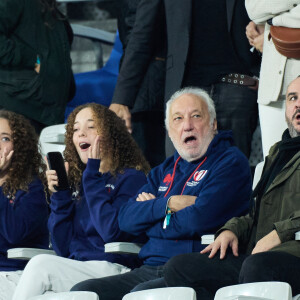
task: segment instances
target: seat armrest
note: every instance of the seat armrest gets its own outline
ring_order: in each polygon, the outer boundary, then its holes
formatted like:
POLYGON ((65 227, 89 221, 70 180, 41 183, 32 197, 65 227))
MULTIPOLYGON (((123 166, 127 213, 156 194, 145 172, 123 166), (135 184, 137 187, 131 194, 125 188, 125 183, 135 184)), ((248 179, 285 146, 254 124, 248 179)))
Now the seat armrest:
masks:
POLYGON ((30 248, 13 248, 8 250, 7 251, 7 257, 11 259, 29 260, 33 257, 39 254, 47 254, 56 255, 55 251, 53 250, 48 249, 30 248))
POLYGON ((41 295, 28 298, 31 300, 83 300, 81 299, 88 300, 99 300, 99 298, 97 294, 93 292, 81 291, 70 291, 72 292, 66 292, 52 293, 46 294, 48 293, 41 295))
POLYGON ((108 243, 104 245, 105 249, 104 251, 107 253, 111 253, 130 254, 138 254, 142 246, 142 244, 133 243, 125 242, 111 242, 113 243, 108 243))
POLYGON ((99 29, 90 27, 88 26, 77 24, 71 24, 71 25, 74 35, 85 38, 87 38, 98 41, 105 44, 112 45, 114 44, 116 36, 112 33, 99 29))
POLYGON ((143 299, 152 300, 162 299, 177 300, 183 300, 181 299, 188 300, 196 300, 196 293, 194 289, 189 287, 165 287, 163 288, 158 288, 139 291, 129 293, 125 295, 122 299, 123 300, 139 300, 143 299))

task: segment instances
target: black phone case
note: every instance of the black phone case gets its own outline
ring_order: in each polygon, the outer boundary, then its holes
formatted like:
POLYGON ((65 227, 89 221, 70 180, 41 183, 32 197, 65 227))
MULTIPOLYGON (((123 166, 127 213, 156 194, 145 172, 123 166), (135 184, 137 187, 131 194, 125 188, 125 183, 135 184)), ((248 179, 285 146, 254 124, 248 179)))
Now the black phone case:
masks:
POLYGON ((54 186, 55 189, 58 190, 65 190, 69 188, 68 178, 67 175, 65 167, 63 158, 61 153, 59 152, 48 152, 47 155, 48 164, 50 169, 56 171, 58 178, 58 186, 54 186))

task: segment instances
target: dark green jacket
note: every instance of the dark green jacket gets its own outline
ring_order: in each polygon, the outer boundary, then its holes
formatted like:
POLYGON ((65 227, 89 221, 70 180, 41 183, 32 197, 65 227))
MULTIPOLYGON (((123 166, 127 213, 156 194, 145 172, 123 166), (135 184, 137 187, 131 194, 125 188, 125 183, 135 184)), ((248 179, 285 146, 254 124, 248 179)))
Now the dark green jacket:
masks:
MULTIPOLYGON (((253 222, 253 218, 248 215, 244 217, 234 218, 228 221, 218 232, 228 229, 235 233, 239 240, 239 248, 245 248, 247 253, 250 254, 257 241, 275 229, 277 232, 281 241, 280 245, 272 249, 272 251, 283 251, 291 254, 300 257, 300 241, 295 241, 295 233, 300 230, 300 152, 298 152, 284 167, 271 184, 263 196, 260 204, 257 230, 251 230, 253 222)), ((263 173, 268 169, 278 153, 278 144, 275 144, 270 150, 269 156, 267 157, 263 173)))
POLYGON ((24 115, 47 125, 63 122, 65 107, 67 102, 74 92, 74 81, 71 69, 70 46, 73 37, 71 28, 69 24, 65 19, 57 20, 49 13, 42 17, 41 7, 39 0, 0 0, 0 106, 24 115), (38 55, 40 57, 41 67, 39 75, 34 70, 38 55))

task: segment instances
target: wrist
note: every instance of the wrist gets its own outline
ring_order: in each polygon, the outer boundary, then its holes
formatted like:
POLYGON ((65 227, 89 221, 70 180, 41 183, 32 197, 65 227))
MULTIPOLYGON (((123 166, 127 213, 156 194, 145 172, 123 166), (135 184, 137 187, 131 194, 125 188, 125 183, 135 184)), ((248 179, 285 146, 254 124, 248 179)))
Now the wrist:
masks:
POLYGON ((166 206, 165 214, 166 214, 163 224, 163 229, 166 229, 170 222, 171 217, 172 213, 172 211, 170 207, 169 208, 169 203, 171 199, 172 196, 168 198, 166 206))
POLYGON ((171 198, 174 196, 170 196, 167 201, 166 206, 166 214, 167 214, 169 210, 169 213, 174 213, 173 209, 172 211, 172 207, 171 198))

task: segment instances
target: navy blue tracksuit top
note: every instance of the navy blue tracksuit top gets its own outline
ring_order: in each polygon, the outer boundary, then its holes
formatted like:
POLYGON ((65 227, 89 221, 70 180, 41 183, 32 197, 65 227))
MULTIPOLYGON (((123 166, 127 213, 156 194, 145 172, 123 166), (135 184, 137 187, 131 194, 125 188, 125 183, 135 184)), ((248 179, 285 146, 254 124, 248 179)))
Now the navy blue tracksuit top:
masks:
POLYGON ((139 192, 145 192, 155 194, 155 199, 137 203, 136 197, 132 197, 121 209, 119 215, 120 229, 136 235, 145 232, 150 240, 141 248, 140 257, 146 265, 161 265, 167 262, 173 256, 185 253, 198 252, 204 248, 201 244, 201 236, 205 234, 213 234, 230 218, 248 213, 251 190, 251 174, 247 158, 242 153, 233 143, 231 132, 225 131, 217 134, 212 141, 205 155, 196 161, 188 162, 180 158, 177 164, 173 181, 172 177, 175 162, 179 157, 178 153, 168 159, 150 172, 146 185, 141 188, 139 192), (166 214, 167 202, 170 196, 179 194, 197 196, 195 204, 185 208, 171 215, 169 224, 164 230, 163 225, 166 214), (172 186, 168 194, 166 194, 171 182, 172 186))

